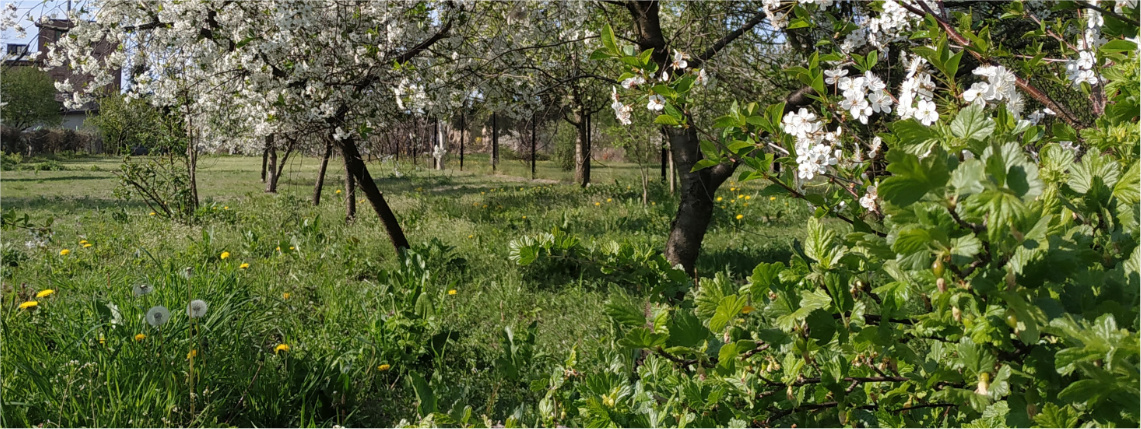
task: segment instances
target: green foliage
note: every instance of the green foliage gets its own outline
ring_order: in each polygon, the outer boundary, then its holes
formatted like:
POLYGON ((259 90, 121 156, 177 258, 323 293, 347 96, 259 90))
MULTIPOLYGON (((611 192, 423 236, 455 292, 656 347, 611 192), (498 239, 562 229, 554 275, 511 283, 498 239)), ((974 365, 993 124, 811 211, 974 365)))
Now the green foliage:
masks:
POLYGON ((56 89, 50 76, 36 67, 6 67, 0 68, 0 90, 4 103, 0 110, 0 115, 6 127, 22 130, 38 125, 46 127, 57 126, 63 120, 60 114, 61 104, 55 100, 56 89))

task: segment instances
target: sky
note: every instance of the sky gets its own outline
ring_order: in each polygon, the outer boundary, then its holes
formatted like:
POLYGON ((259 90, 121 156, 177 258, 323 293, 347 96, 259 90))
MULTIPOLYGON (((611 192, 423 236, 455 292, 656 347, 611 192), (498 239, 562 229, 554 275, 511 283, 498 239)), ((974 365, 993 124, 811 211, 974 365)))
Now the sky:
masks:
MULTIPOLYGON (((30 52, 36 52, 38 48, 36 40, 38 33, 38 28, 34 26, 34 21, 42 16, 50 16, 54 13, 56 17, 63 18, 66 14, 67 6, 69 2, 64 0, 3 0, 2 7, 7 8, 9 4, 15 4, 20 25, 26 29, 26 37, 20 38, 18 32, 12 29, 6 29, 0 32, 0 44, 4 45, 2 52, 6 52, 6 44, 27 44, 30 52)), ((78 10, 90 2, 84 0, 71 0, 73 10, 78 10)))

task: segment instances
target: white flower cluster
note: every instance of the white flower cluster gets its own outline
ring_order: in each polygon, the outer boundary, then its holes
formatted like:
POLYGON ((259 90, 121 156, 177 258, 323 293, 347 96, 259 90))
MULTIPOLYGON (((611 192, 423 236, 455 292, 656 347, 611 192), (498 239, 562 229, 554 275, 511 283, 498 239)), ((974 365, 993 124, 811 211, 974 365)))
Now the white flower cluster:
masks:
POLYGON ((855 78, 844 77, 848 71, 844 69, 825 71, 829 83, 834 82, 842 93, 845 99, 838 104, 841 108, 847 110, 853 119, 865 124, 873 113, 891 113, 892 97, 886 91, 886 85, 880 78, 869 71, 863 75, 855 78))
POLYGON ((1016 76, 1004 67, 1000 66, 983 65, 978 67, 971 72, 975 75, 984 78, 987 82, 976 82, 962 94, 965 101, 985 105, 989 103, 1005 102, 1007 107, 1016 117, 1020 116, 1025 104, 1021 94, 1017 92, 1016 76))
POLYGON ((1086 27, 1077 44, 1078 54, 1077 58, 1067 61, 1066 66, 1067 79, 1071 81, 1075 87, 1079 87, 1083 82, 1092 85, 1099 84, 1099 78, 1094 70, 1097 63, 1094 52, 1097 48, 1106 43, 1106 39, 1101 36, 1101 29, 1104 24, 1104 18, 1098 11, 1090 9, 1085 11, 1086 15, 1086 27))
POLYGON ((816 115, 805 108, 800 108, 798 112, 789 113, 782 119, 782 128, 785 133, 795 136, 796 140, 795 150, 797 154, 798 172, 798 177, 805 180, 810 180, 818 174, 826 173, 829 166, 837 165, 842 154, 842 150, 837 147, 842 129, 838 128, 833 132, 825 131, 822 122, 818 121, 816 115))
POLYGON ((781 5, 781 0, 762 0, 762 7, 771 25, 777 28, 781 28, 787 25, 789 21, 787 12, 781 12, 777 10, 781 5))
POLYGON ((868 187, 866 193, 859 201, 860 205, 866 209, 872 211, 876 210, 878 197, 877 186, 873 185, 868 187))
POLYGON ((908 72, 907 77, 901 86, 898 101, 897 112, 902 119, 913 118, 928 126, 938 120, 939 116, 933 99, 935 86, 933 78, 925 69, 926 60, 911 53, 907 68, 908 72))
POLYGON ((869 43, 886 55, 889 43, 908 40, 907 33, 920 18, 909 12, 893 0, 887 0, 882 5, 883 11, 867 21, 867 26, 861 26, 847 35, 840 46, 841 50, 848 53, 852 52, 869 43))
POLYGON ((633 108, 619 101, 616 89, 612 87, 612 102, 611 106, 615 113, 618 120, 621 125, 629 125, 632 123, 631 118, 633 108))

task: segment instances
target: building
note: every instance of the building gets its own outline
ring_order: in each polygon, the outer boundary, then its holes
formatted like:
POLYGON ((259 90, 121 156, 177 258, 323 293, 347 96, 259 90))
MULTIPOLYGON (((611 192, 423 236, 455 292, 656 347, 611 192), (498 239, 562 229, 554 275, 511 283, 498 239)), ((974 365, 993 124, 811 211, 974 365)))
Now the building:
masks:
MULTIPOLYGON (((37 40, 39 51, 34 61, 38 64, 44 64, 49 46, 67 35, 66 34, 75 24, 67 19, 50 19, 35 24, 39 29, 37 40)), ((68 129, 77 129, 83 125, 84 121, 88 115, 98 114, 98 104, 94 102, 89 102, 77 109, 70 109, 64 107, 61 127, 68 129)), ((47 72, 55 82, 70 81, 74 87, 84 87, 92 80, 91 76, 80 74, 71 69, 67 64, 49 69, 47 72)), ((101 61, 107 56, 114 52, 118 47, 108 41, 103 41, 96 44, 93 48, 94 57, 101 61)), ((105 88, 108 94, 121 92, 121 81, 122 69, 116 69, 111 74, 121 76, 105 88)), ((56 100, 62 102, 71 98, 71 93, 56 93, 56 100)))
MULTIPOLYGON (((28 52, 29 45, 23 44, 6 44, 4 67, 42 67, 46 60, 46 54, 52 44, 66 36, 67 31, 74 27, 74 23, 66 19, 51 19, 35 24, 40 29, 36 39, 39 52, 28 52)), ((78 129, 83 126, 85 119, 90 115, 98 114, 98 103, 90 102, 77 109, 63 108, 61 128, 70 129, 78 129)), ((46 70, 54 82, 70 81, 75 87, 85 87, 93 78, 73 70, 66 64, 46 70)), ((94 56, 101 61, 117 48, 114 44, 105 41, 94 45, 94 56)), ((121 78, 104 88, 109 94, 121 92, 121 78)), ((54 98, 62 103, 72 98, 72 93, 58 92, 54 98)), ((121 76, 123 70, 117 69, 111 74, 121 76)))

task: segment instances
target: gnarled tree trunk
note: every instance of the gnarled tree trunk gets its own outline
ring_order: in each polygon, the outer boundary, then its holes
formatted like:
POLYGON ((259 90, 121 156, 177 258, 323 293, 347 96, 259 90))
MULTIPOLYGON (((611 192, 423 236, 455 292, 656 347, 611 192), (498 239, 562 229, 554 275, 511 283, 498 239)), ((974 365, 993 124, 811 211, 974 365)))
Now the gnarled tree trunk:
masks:
POLYGON ((266 152, 268 155, 268 162, 266 172, 267 176, 265 181, 266 185, 265 193, 276 193, 277 175, 278 170, 277 165, 277 153, 275 145, 275 138, 273 134, 265 136, 266 146, 266 152))

